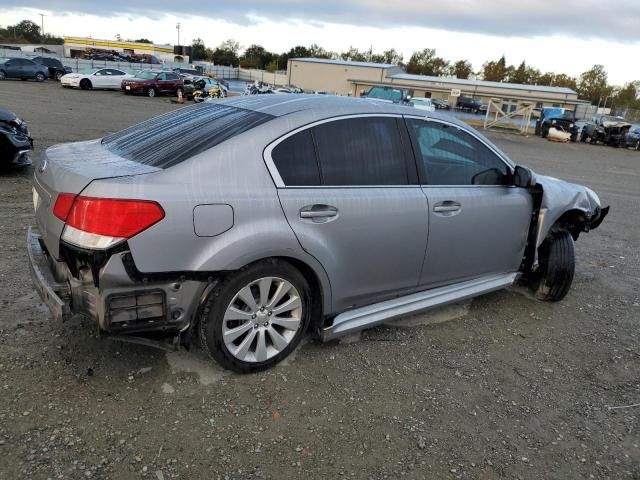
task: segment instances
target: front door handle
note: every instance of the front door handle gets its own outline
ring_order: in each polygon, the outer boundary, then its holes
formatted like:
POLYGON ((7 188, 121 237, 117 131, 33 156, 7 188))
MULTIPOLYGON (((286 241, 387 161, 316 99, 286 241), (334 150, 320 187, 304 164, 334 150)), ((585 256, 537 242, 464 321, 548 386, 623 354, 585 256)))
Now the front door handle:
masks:
POLYGON ((300 217, 306 219, 329 218, 338 216, 338 210, 334 207, 326 205, 321 205, 317 204, 315 205, 307 206, 303 207, 300 211, 300 217))
POLYGON ((462 207, 460 203, 453 201, 444 201, 438 203, 434 205, 433 211, 436 213, 448 215, 453 215, 458 213, 461 211, 462 207))

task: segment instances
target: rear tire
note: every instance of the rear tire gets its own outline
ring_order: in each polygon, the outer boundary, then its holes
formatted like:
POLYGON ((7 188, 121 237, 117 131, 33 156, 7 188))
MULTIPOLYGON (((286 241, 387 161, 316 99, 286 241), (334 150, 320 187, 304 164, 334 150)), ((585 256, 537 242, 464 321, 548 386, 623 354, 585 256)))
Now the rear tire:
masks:
POLYGON ((311 320, 311 301, 309 285, 304 276, 288 262, 276 259, 270 259, 249 265, 227 277, 209 293, 201 313, 199 328, 201 344, 211 358, 225 368, 240 373, 256 372, 270 368, 288 356, 299 344, 311 320), (265 280, 267 285, 264 296, 260 288, 265 280), (232 337, 230 333, 235 329, 240 333, 232 337), (249 294, 252 299, 244 302, 249 294), (256 302, 253 308, 248 304, 256 302), (285 292, 278 298, 280 291, 285 292))
POLYGON ((36 78, 34 79, 39 82, 43 82, 47 79, 46 78, 44 74, 39 72, 39 73, 36 74, 34 78, 36 78))
POLYGON ((61 78, 64 74, 62 72, 58 71, 55 74, 55 79, 56 81, 60 81, 61 78))
POLYGON ((539 249, 539 268, 529 283, 529 287, 539 300, 553 302, 562 300, 568 292, 571 286, 575 270, 575 254, 573 237, 567 230, 560 230, 549 235, 539 249))
POLYGON ((4 71, 0 71, 0 81, 2 81, 6 79, 6 75, 4 71))

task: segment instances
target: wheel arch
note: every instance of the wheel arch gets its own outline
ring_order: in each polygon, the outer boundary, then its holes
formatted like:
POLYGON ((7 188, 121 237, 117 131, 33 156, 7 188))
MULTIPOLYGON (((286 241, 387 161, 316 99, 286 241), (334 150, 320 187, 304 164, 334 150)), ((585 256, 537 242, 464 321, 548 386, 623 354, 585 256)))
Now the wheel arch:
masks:
POLYGON ((302 274, 309 284, 310 289, 312 293, 319 292, 319 298, 312 294, 312 328, 321 326, 325 314, 331 311, 331 288, 327 274, 320 265, 312 265, 313 262, 309 262, 289 255, 272 255, 255 259, 237 268, 227 270, 217 273, 218 281, 209 282, 204 288, 198 300, 198 307, 194 309, 193 326, 199 322, 201 312, 209 293, 223 277, 255 264, 273 259, 287 262, 295 268, 302 274))

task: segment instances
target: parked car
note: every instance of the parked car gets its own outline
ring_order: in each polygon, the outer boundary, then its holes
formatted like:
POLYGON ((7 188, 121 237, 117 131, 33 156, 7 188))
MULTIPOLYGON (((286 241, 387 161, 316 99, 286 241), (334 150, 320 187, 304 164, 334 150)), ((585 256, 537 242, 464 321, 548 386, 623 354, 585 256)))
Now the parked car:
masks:
POLYGON ((449 110, 450 106, 447 100, 435 98, 433 98, 432 101, 433 104, 437 110, 449 110))
POLYGON ((33 141, 30 135, 27 124, 14 113, 6 109, 0 108, 0 169, 4 170, 12 168, 31 166, 30 152, 33 148, 33 141))
POLYGON ((40 82, 45 81, 49 76, 48 68, 31 60, 24 58, 0 58, 0 81, 5 79, 14 78, 24 80, 33 79, 40 82))
POLYGON ((545 138, 547 137, 551 128, 555 128, 563 132, 570 134, 570 141, 575 142, 578 137, 578 127, 573 112, 560 108, 554 108, 550 107, 541 109, 540 118, 536 121, 535 128, 535 135, 545 138))
POLYGON ((480 99, 473 98, 469 97, 461 96, 457 98, 456 107, 457 109, 463 111, 468 111, 474 113, 483 113, 487 111, 487 106, 483 104, 480 99))
POLYGON ((136 73, 136 76, 133 78, 122 80, 121 85, 122 91, 126 94, 143 94, 150 97, 154 97, 159 94, 169 94, 176 95, 180 92, 184 93, 184 84, 182 79, 177 73, 166 71, 159 72, 147 70, 136 73))
POLYGON ((388 103, 408 104, 411 97, 410 97, 407 89, 385 86, 374 86, 366 93, 365 98, 388 103))
POLYGON ((410 104, 414 107, 418 109, 427 111, 431 112, 435 111, 436 107, 433 104, 431 99, 427 98, 418 98, 414 97, 410 99, 410 104))
POLYGON ((100 69, 91 69, 83 70, 77 73, 72 73, 62 76, 60 80, 62 87, 69 88, 80 88, 85 90, 92 89, 120 89, 123 80, 135 78, 134 75, 115 68, 102 68, 100 69))
POLYGON ((626 137, 632 125, 623 118, 607 115, 599 115, 592 118, 591 122, 587 123, 582 130, 581 135, 581 141, 584 142, 588 141, 592 144, 602 143, 608 145, 616 147, 625 146, 626 137))
POLYGON ((48 75, 50 79, 60 80, 61 77, 66 74, 72 73, 72 69, 68 66, 64 66, 60 60, 56 58, 48 57, 36 57, 31 59, 35 62, 45 66, 48 68, 48 75))
POLYGON ((632 148, 636 150, 640 150, 640 124, 636 124, 631 126, 625 137, 625 146, 632 148))
POLYGON ((36 227, 29 229, 27 247, 36 288, 57 319, 79 313, 90 317, 110 336, 126 335, 130 341, 161 333, 173 336, 176 344, 199 336, 209 354, 223 366, 241 373, 265 369, 286 358, 310 328, 326 341, 403 316, 507 287, 519 281, 543 301, 560 301, 570 289, 574 272, 574 242, 583 233, 597 228, 608 213, 592 189, 537 174, 515 163, 480 133, 452 116, 434 113, 427 118, 411 107, 347 97, 306 95, 255 95, 193 105, 170 112, 101 139, 50 147, 36 169, 33 183, 36 227))

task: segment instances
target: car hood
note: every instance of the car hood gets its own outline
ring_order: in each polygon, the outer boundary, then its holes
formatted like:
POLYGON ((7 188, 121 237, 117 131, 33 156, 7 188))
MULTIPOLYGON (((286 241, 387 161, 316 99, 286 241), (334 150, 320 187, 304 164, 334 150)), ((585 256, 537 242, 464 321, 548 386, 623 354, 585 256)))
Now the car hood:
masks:
MULTIPOLYGON (((536 184, 542 187, 543 192, 543 196, 540 208, 542 219, 540 232, 548 232, 554 223, 566 212, 570 210, 578 210, 583 212, 589 218, 595 220, 599 217, 601 210, 601 203, 597 194, 589 188, 584 186, 564 181, 553 177, 535 174, 535 178, 536 184)), ((538 238, 537 247, 541 244, 545 236, 538 238)))
POLYGON ((619 128, 631 126, 631 124, 623 120, 617 120, 613 121, 603 121, 601 125, 605 128, 619 128))

